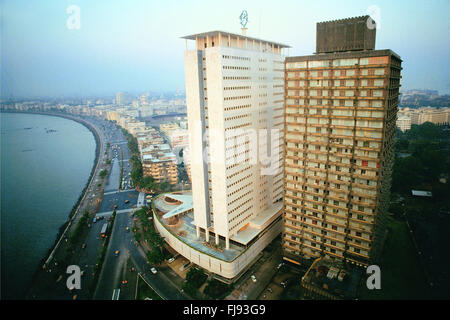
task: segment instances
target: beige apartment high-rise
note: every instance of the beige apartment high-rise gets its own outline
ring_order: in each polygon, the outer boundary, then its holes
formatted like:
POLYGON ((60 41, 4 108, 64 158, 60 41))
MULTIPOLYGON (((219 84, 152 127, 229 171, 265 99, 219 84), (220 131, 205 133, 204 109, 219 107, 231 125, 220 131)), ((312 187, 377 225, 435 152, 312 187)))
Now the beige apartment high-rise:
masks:
POLYGON ((238 246, 249 246, 258 239, 265 239, 255 250, 260 251, 281 232, 282 197, 283 183, 284 87, 284 63, 283 50, 287 46, 242 35, 218 31, 214 31, 183 37, 187 40, 195 40, 196 49, 185 52, 186 96, 191 162, 190 163, 194 209, 194 223, 198 238, 203 238, 208 242, 211 235, 217 245, 222 238, 225 243, 225 249, 229 249, 231 241, 238 246), (251 157, 265 149, 276 150, 274 154, 267 153, 274 161, 274 170, 269 174, 263 173, 268 165, 259 160, 253 163, 251 157), (269 139, 257 137, 257 149, 252 149, 252 142, 246 138, 246 132, 250 131, 259 134, 260 130, 268 130, 269 139), (277 130, 279 135, 272 135, 272 130, 277 130))
POLYGON ((285 165, 283 234, 282 238, 284 259, 299 264, 307 264, 314 259, 325 255, 365 267, 378 258, 385 233, 384 223, 389 201, 394 141, 402 59, 390 50, 375 50, 375 34, 374 23, 369 16, 317 23, 317 49, 314 55, 285 58, 285 165))

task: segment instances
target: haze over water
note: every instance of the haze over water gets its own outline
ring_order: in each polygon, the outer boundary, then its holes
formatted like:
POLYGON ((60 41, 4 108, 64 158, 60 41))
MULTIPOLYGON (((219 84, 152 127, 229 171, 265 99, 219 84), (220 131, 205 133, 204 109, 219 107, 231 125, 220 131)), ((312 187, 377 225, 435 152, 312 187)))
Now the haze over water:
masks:
POLYGON ((93 134, 85 127, 77 122, 58 117, 28 114, 16 114, 1 113, 1 283, 2 299, 19 299, 24 298, 32 276, 39 264, 55 241, 59 228, 68 218, 70 212, 87 182, 94 163, 96 143, 93 134))

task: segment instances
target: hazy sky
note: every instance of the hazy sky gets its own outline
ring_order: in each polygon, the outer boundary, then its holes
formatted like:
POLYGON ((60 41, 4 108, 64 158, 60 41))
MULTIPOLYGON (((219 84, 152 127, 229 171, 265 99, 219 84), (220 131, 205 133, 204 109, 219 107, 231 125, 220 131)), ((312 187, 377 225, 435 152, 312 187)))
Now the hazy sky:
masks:
POLYGON ((450 93, 449 77, 450 29, 450 0, 396 1, 380 1, 262 0, 195 1, 85 0, 0 0, 1 24, 1 92, 3 97, 15 97, 111 95, 118 91, 127 91, 131 92, 184 90, 184 67, 183 62, 185 43, 181 36, 207 31, 218 30, 240 33, 239 15, 243 9, 248 11, 249 18, 247 35, 283 43, 291 45, 290 56, 311 54, 315 51, 316 22, 345 18, 379 12, 380 27, 377 31, 376 49, 391 49, 403 58, 402 89, 436 89, 443 93, 450 93), (80 7, 80 29, 67 28, 67 21, 72 15, 66 11, 72 4, 80 7))

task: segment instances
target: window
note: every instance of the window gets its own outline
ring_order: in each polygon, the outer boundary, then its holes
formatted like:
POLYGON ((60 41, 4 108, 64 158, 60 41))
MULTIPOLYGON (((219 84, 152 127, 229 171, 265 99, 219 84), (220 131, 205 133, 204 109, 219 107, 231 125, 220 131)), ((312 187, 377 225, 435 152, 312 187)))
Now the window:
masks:
POLYGON ((383 96, 383 92, 380 90, 376 90, 374 91, 373 92, 373 97, 381 97, 383 96))

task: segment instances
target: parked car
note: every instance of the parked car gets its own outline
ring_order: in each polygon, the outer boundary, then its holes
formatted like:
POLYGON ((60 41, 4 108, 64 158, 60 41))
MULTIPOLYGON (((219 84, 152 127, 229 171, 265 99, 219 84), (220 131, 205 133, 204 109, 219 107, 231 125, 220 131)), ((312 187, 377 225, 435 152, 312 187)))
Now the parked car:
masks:
POLYGON ((251 278, 253 282, 257 282, 257 280, 255 276, 256 275, 251 275, 251 278))
POLYGON ((153 267, 150 269, 153 274, 156 274, 157 272, 156 268, 153 267))
POLYGON ((168 262, 169 263, 171 263, 176 259, 173 257, 169 259, 168 262))
POLYGON ((117 249, 114 253, 115 256, 118 256, 120 251, 118 250, 117 249))
POLYGON ((85 249, 86 247, 86 243, 83 243, 82 245, 82 249, 85 249))

